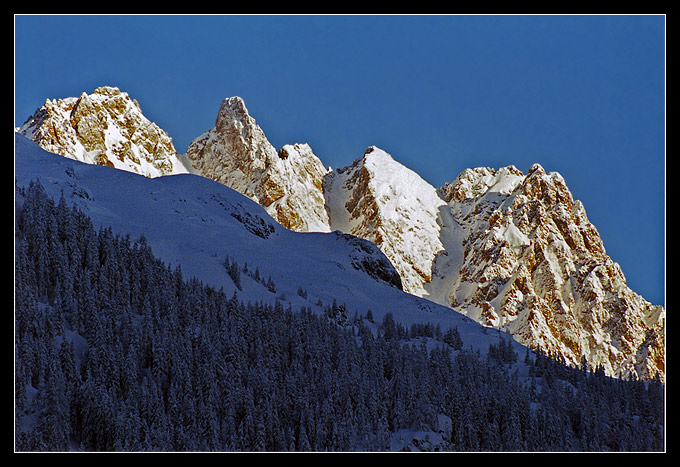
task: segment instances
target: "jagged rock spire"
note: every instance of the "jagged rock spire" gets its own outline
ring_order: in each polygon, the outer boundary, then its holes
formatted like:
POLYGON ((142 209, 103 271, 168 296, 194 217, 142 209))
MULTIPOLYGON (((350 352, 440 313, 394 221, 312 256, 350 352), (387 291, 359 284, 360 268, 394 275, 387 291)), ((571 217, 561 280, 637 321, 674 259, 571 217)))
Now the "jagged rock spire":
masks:
POLYGON ((321 186, 323 177, 327 171, 307 144, 284 145, 278 152, 270 143, 254 118, 250 116, 243 100, 239 97, 231 97, 223 100, 218 112, 215 126, 193 141, 187 149, 187 157, 196 173, 224 184, 257 201, 280 223, 290 229, 300 231, 330 231, 321 186))

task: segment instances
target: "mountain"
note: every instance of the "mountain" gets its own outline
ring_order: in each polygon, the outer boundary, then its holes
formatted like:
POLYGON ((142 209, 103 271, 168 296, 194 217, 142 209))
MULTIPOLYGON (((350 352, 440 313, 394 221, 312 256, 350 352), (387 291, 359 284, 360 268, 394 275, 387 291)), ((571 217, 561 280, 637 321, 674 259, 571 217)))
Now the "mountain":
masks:
MULTIPOLYGON (((341 232, 370 241, 379 248, 398 273, 403 291, 455 310, 482 324, 511 333, 518 342, 553 354, 572 364, 602 366, 607 374, 619 377, 665 378, 665 308, 652 305, 627 287, 621 268, 608 257, 596 228, 588 220, 583 205, 572 197, 563 178, 557 172, 548 173, 537 163, 525 174, 513 166, 496 170, 484 167, 468 169, 443 187, 435 188, 384 151, 372 145, 348 167, 328 170, 307 144, 286 145, 276 151, 238 96, 223 100, 214 127, 192 141, 186 155, 172 156, 174 166, 228 186, 260 204, 276 222, 294 232, 341 232)), ((50 120, 34 117, 20 130, 48 150, 52 147, 33 135, 49 134, 49 126, 29 123, 50 120)), ((125 169, 142 173, 141 165, 125 169)), ((77 151, 67 157, 79 159, 77 151)), ((52 127, 60 125, 54 116, 52 127)))
POLYGON ((48 151, 86 163, 109 166, 151 177, 188 172, 179 159, 170 137, 154 123, 149 121, 143 114, 138 102, 116 87, 98 87, 90 94, 82 93, 79 98, 72 97, 55 100, 48 99, 17 131, 34 141, 48 151))
POLYGON ((456 312, 400 290, 398 276, 384 255, 370 242, 343 233, 298 233, 278 225, 260 205, 224 185, 190 174, 149 178, 107 167, 89 165, 47 152, 18 133, 15 137, 15 451, 85 452, 416 451, 664 451, 664 387, 658 382, 625 381, 606 377, 600 368, 593 372, 570 368, 538 352, 533 354, 503 333, 485 327, 456 312))
POLYGON ((405 290, 421 297, 425 292, 423 285, 431 280, 431 266, 437 252, 442 250, 437 222, 437 208, 446 204, 438 198, 437 191, 415 173, 393 160, 391 156, 375 146, 368 148, 362 158, 355 160, 352 165, 334 171, 327 169, 307 144, 284 145, 278 152, 270 143, 239 97, 230 97, 222 102, 213 128, 194 140, 188 147, 185 161, 194 173, 229 186, 259 203, 283 226, 300 232, 325 232, 336 230, 369 240, 378 246, 392 262, 399 273, 405 290))
POLYGON ((415 173, 397 162, 386 152, 374 146, 368 148, 362 157, 354 161, 352 165, 332 172, 324 179, 324 194, 332 228, 367 239, 376 244, 391 260, 401 275, 405 290, 419 296, 426 295, 424 286, 431 281, 432 264, 439 251, 445 250, 440 238, 439 209, 446 205, 438 196, 436 190, 415 173))
POLYGON ((194 140, 187 149, 186 157, 194 172, 233 188, 259 203, 283 226, 298 231, 328 231, 328 220, 321 188, 322 180, 327 171, 307 144, 286 145, 278 151, 269 143, 262 130, 248 113, 242 98, 233 97, 224 100, 220 106, 215 126, 194 140))
POLYGON ((633 374, 644 379, 651 379, 657 372, 663 377, 665 370, 665 309, 648 302, 628 288, 621 267, 609 258, 596 228, 589 222, 583 204, 572 197, 563 178, 557 173, 548 173, 537 163, 525 175, 513 166, 496 171, 486 168, 467 170, 439 191, 448 205, 456 228, 463 233, 462 253, 452 265, 446 254, 439 256, 433 264, 433 279, 427 286, 437 297, 438 302, 448 301, 452 307, 481 323, 510 332, 519 342, 551 352, 574 364, 585 358, 592 365, 602 365, 608 374, 623 377, 633 374))
POLYGON ((196 138, 183 155, 177 153, 168 134, 144 116, 137 101, 115 87, 104 86, 96 89, 90 94, 84 93, 77 97, 48 100, 16 131, 37 143, 47 151, 90 164, 103 165, 151 177, 183 173, 195 173, 230 187, 258 202, 283 226, 292 230, 307 232, 329 232, 330 226, 322 190, 323 177, 329 172, 307 144, 288 144, 277 151, 269 142, 264 133, 247 111, 244 101, 239 97, 226 98, 220 106, 214 127, 196 138))
MULTIPOLYGON (((573 198, 560 174, 547 172, 537 163, 525 174, 513 166, 498 169, 478 168, 465 170, 453 182, 437 189, 375 145, 347 167, 325 171, 321 162, 306 144, 303 157, 280 158, 239 98, 229 98, 221 105, 216 127, 194 141, 187 152, 196 173, 228 185, 261 203, 282 224, 300 232, 337 230, 372 241, 383 251, 400 275, 405 291, 453 308, 480 323, 509 332, 522 344, 549 352, 576 366, 585 360, 592 366, 602 365, 608 374, 624 378, 631 374, 646 379, 665 374, 665 309, 651 304, 628 288, 621 268, 608 257, 596 228, 588 220, 583 204, 573 198), (286 202, 286 209, 273 209, 275 196, 280 200, 307 200, 307 204, 286 202), (313 222, 296 221, 303 216, 312 216, 313 222)), ((279 155, 289 150, 284 146, 279 155)))

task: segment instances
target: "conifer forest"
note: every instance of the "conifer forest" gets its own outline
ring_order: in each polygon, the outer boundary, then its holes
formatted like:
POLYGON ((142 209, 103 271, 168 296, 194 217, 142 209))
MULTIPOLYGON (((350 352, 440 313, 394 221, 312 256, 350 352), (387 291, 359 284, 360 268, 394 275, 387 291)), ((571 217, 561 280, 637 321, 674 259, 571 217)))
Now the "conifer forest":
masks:
MULTIPOLYGON (((585 363, 578 369, 534 350, 520 356, 501 341, 483 354, 471 350, 455 328, 444 331, 429 324, 402 326, 390 313, 378 322, 368 313, 360 315, 344 306, 341 298, 323 305, 323 313, 272 303, 244 303, 237 293, 231 295, 206 285, 157 259, 143 237, 134 239, 94 225, 87 215, 62 199, 49 199, 39 182, 17 188, 15 226, 15 450, 20 451, 242 452, 247 451, 391 451, 395 434, 403 430, 434 432, 442 419, 451 421, 447 429, 436 431, 442 439, 436 449, 448 451, 664 451, 664 387, 661 382, 614 379, 585 363), (528 377, 518 376, 518 363, 528 365, 528 377)), ((236 283, 242 273, 255 273, 229 258, 229 240, 224 238, 225 266, 236 283)), ((262 277, 268 288, 276 285, 262 277)))

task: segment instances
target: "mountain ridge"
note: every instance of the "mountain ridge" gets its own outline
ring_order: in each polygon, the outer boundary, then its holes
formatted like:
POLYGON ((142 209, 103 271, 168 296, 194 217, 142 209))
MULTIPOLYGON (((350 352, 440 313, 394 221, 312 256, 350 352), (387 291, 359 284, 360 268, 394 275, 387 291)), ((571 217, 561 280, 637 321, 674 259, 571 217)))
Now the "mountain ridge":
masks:
MULTIPOLYGON (((119 234, 145 238, 155 255, 172 267, 180 266, 184 276, 194 278, 229 295, 236 293, 243 302, 273 302, 279 300, 295 307, 307 307, 317 312, 335 300, 349 312, 365 314, 369 309, 377 322, 387 314, 393 311, 408 323, 430 322, 443 328, 457 326, 472 347, 482 352, 502 334, 490 333, 473 321, 442 306, 402 291, 392 265, 373 244, 363 239, 339 232, 296 232, 279 225, 261 206, 235 190, 195 174, 179 174, 151 179, 140 175, 65 158, 48 152, 21 135, 16 134, 16 182, 18 187, 26 187, 33 181, 39 181, 50 198, 58 200, 62 196, 91 218, 97 227, 108 228, 119 234), (241 290, 237 286, 225 267, 225 255, 253 274, 257 268, 260 276, 271 277, 275 283, 274 292, 248 274, 241 274, 241 290), (300 295, 299 287, 308 292, 300 295), (270 258, 279 258, 274 264, 270 258)), ((517 342, 514 349, 523 349, 517 342)))
POLYGON ((633 374, 646 380, 665 372, 665 310, 660 305, 655 307, 627 287, 622 271, 607 255, 596 228, 588 221, 583 205, 571 195, 562 176, 555 172, 547 173, 539 163, 532 166, 526 175, 515 167, 467 169, 452 182, 437 189, 375 145, 345 168, 327 170, 307 144, 285 145, 278 151, 271 145, 240 97, 224 99, 213 127, 191 142, 186 154, 173 156, 184 170, 223 183, 259 203, 280 225, 298 232, 328 232, 336 230, 367 239, 379 247, 398 271, 405 291, 452 308, 485 325, 506 330, 523 344, 556 354, 574 365, 585 360, 593 365, 603 365, 608 374, 623 377, 633 374))

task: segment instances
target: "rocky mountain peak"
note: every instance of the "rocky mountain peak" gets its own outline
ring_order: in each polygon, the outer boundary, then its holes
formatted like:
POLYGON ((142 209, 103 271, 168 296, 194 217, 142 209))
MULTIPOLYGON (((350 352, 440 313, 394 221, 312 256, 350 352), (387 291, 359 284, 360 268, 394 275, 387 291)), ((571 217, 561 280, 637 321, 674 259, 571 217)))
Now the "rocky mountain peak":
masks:
POLYGON ((414 172, 396 161, 385 151, 375 146, 365 149, 363 156, 357 159, 349 166, 330 173, 324 178, 324 195, 332 229, 341 231, 370 240, 378 246, 392 262, 402 277, 404 290, 417 295, 423 294, 422 285, 431 279, 431 264, 438 251, 443 249, 439 236, 437 216, 438 207, 445 204, 439 198, 434 188, 414 172))
POLYGON ((235 96, 224 99, 220 107, 216 118, 215 129, 221 133, 227 132, 240 133, 244 140, 265 136, 261 129, 256 123, 255 119, 250 116, 242 98, 235 96))
POLYGON ((513 165, 496 170, 488 167, 482 167, 466 169, 451 183, 446 183, 440 190, 441 196, 446 202, 459 201, 464 201, 478 198, 487 193, 492 193, 507 194, 513 191, 516 186, 523 181, 525 175, 513 165))
POLYGON ((19 128, 18 132, 28 137, 50 152, 91 164, 105 165, 151 177, 187 172, 186 168, 180 163, 171 138, 161 129, 143 115, 138 103, 116 87, 104 86, 96 89, 90 94, 83 92, 78 98, 72 97, 56 100, 47 99, 44 105, 19 128))
POLYGON ((386 157, 390 159, 392 159, 391 155, 390 155, 381 149, 374 145, 371 145, 364 150, 363 157, 365 159, 367 159, 372 156, 386 157))
MULTIPOLYGON (((521 343, 550 352, 573 364, 580 364, 584 358, 592 365, 602 365, 608 374, 623 377, 631 374, 648 380, 658 372, 664 377, 663 365, 665 313, 662 307, 655 307, 627 287, 620 267, 607 256, 599 233, 589 221, 582 204, 574 200, 562 176, 556 172, 548 173, 537 163, 524 176, 515 169, 498 170, 480 169, 463 172, 454 183, 442 189, 463 240, 462 255, 456 264, 457 273, 435 274, 430 288, 438 291, 441 303, 447 297, 450 305, 481 323, 508 331, 521 343)), ((439 257, 433 266, 434 271, 446 270, 445 257, 439 257)))
POLYGON ((254 118, 250 116, 243 100, 239 97, 230 97, 223 101, 218 112, 215 126, 193 141, 188 148, 186 156, 194 172, 230 187, 258 202, 283 226, 296 231, 329 231, 328 222, 321 188, 326 169, 307 144, 284 145, 278 152, 270 143, 254 118))
POLYGON ((278 151, 276 159, 268 160, 266 172, 262 186, 262 202, 280 223, 291 230, 325 232, 329 231, 329 221, 322 189, 323 179, 327 172, 325 167, 314 153, 309 145, 304 143, 286 144, 278 151))

